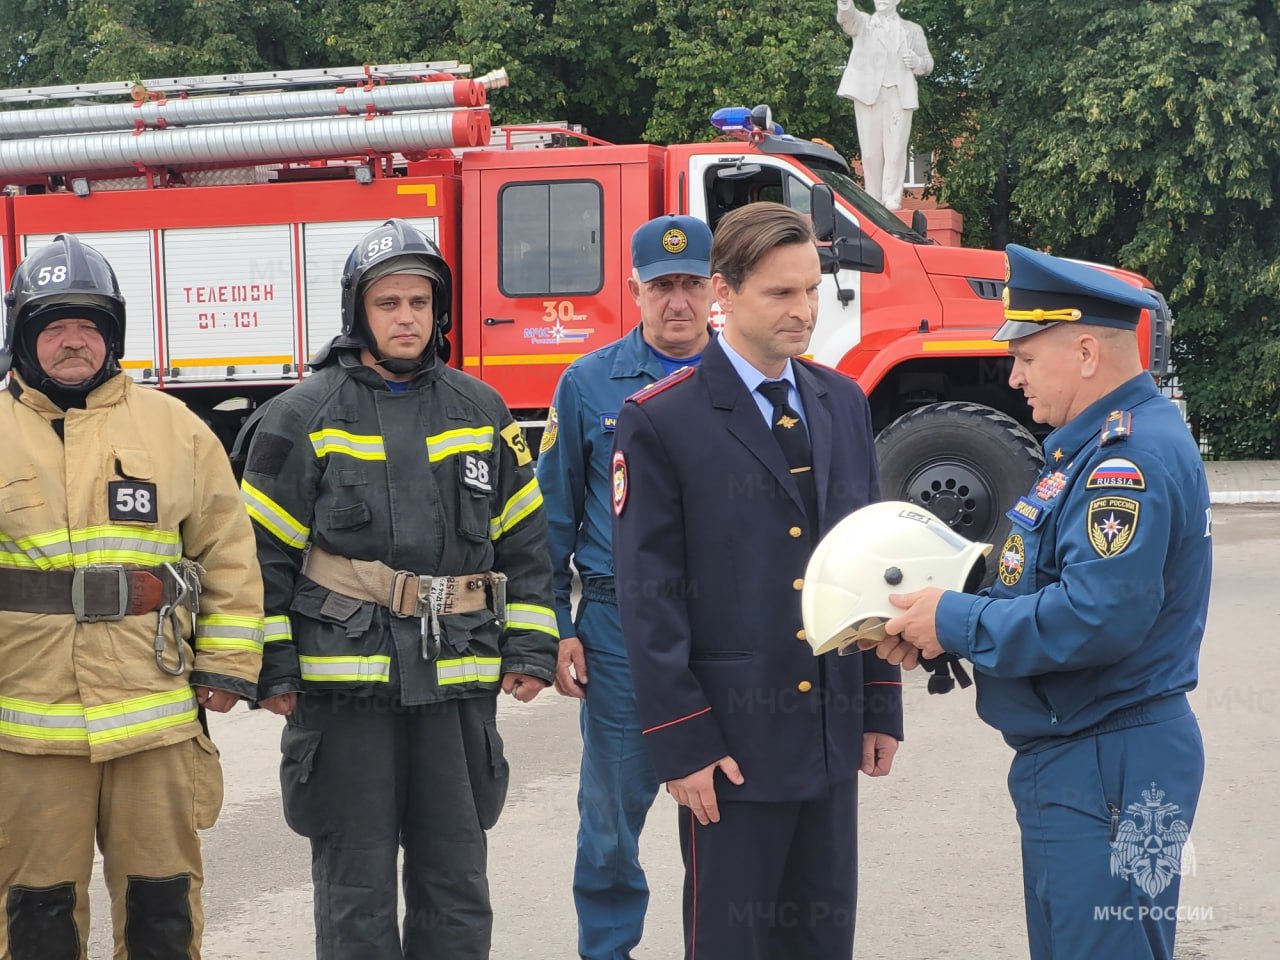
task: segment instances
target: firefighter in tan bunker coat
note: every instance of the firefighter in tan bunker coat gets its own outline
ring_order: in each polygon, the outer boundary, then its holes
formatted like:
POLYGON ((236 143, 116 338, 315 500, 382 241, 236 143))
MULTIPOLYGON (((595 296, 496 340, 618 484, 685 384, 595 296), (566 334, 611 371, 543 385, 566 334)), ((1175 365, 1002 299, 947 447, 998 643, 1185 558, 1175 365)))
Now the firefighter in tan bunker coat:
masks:
POLYGON ((101 253, 65 234, 32 253, 16 270, 9 295, 0 370, 12 374, 0 397, 0 434, 8 448, 0 459, 0 959, 5 960, 85 960, 89 930, 88 889, 96 837, 103 854, 118 959, 198 960, 203 926, 199 831, 212 825, 221 807, 222 778, 217 751, 203 729, 203 710, 222 712, 255 695, 262 648, 262 591, 253 538, 226 455, 211 431, 184 405, 156 391, 137 388, 120 367, 126 314, 115 275, 101 253))

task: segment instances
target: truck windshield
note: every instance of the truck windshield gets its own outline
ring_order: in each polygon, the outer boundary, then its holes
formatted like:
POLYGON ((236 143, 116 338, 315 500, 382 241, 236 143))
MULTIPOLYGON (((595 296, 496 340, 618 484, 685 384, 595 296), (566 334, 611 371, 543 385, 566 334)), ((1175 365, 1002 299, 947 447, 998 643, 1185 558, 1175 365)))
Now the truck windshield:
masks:
POLYGON ((921 236, 856 184, 852 177, 844 171, 823 164, 809 162, 810 169, 837 194, 850 204, 860 217, 871 221, 880 229, 909 242, 918 243, 929 243, 927 239, 921 236))

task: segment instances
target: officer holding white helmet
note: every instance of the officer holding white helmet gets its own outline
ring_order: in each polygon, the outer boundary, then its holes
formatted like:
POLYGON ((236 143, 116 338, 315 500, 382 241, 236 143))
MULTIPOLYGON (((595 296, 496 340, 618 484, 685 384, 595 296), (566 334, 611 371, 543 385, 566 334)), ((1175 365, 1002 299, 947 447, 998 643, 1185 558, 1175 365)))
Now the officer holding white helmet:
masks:
POLYGON ((0 956, 8 960, 81 959, 89 934, 89 884, 97 841, 111 898, 116 957, 199 960, 203 928, 201 847, 197 831, 213 825, 222 804, 222 776, 216 749, 206 734, 204 711, 224 712, 255 694, 263 640, 261 590, 251 531, 223 448, 203 422, 181 403, 157 391, 139 388, 121 371, 126 309, 114 272, 101 253, 68 234, 34 251, 17 267, 9 293, 0 374, 11 373, 0 399, 0 434, 7 446, 0 464, 0 890, 0 956))
POLYGON ((526 703, 553 680, 558 642, 542 499, 521 430, 494 389, 447 365, 451 271, 432 241, 404 221, 390 220, 366 234, 353 249, 343 274, 343 332, 314 360, 316 373, 271 401, 255 429, 241 488, 256 531, 266 593, 267 639, 259 696, 263 707, 286 716, 281 773, 285 814, 291 828, 312 841, 318 960, 468 960, 489 957, 492 920, 486 873, 486 837, 504 803, 510 773, 494 718, 500 690, 526 703), (397 859, 403 846, 404 933, 397 923, 397 859))
POLYGON ((1032 960, 1172 958, 1182 850, 1193 822, 1204 771, 1204 747, 1185 693, 1195 686, 1211 578, 1210 500, 1200 454, 1177 407, 1159 392, 1138 356, 1136 333, 1141 311, 1155 305, 1148 293, 1097 269, 1010 245, 1004 324, 994 339, 1009 342, 1013 361, 1010 383, 1026 395, 1035 421, 1049 425, 1043 475, 1008 513, 1014 525, 999 554, 996 581, 984 597, 930 587, 892 598, 900 613, 886 624, 880 655, 909 666, 915 657, 951 653, 971 661, 977 675, 977 710, 1017 750, 1008 779, 1022 833, 1027 918, 1032 960))

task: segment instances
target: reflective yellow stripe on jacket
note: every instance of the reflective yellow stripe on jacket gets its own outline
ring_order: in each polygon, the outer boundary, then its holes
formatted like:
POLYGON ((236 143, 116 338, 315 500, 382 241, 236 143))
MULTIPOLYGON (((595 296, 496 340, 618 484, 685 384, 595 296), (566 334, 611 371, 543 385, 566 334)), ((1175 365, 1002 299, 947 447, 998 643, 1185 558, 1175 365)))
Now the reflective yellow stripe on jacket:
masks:
POLYGON ((293 641, 291 620, 288 615, 267 616, 264 621, 263 638, 264 643, 287 641, 293 641))
POLYGON ((559 640, 559 635, 557 622, 554 612, 549 608, 530 604, 516 603, 508 603, 506 608, 507 612, 506 624, 507 628, 535 630, 549 635, 559 640))
POLYGON ((197 651, 212 650, 244 650, 260 653, 264 642, 263 620, 257 618, 219 614, 197 616, 195 647, 197 651))
POLYGON ((494 432, 492 425, 478 428, 462 428, 427 437, 426 444, 430 463, 438 462, 449 456, 468 451, 479 452, 492 451, 494 432))
POLYGON ((197 719, 195 693, 189 685, 178 689, 85 708, 79 704, 45 704, 0 696, 0 734, 33 741, 79 741, 97 745, 115 742, 188 723, 197 719))
POLYGON ((88 737, 83 707, 79 704, 45 704, 8 697, 0 697, 0 734, 24 739, 54 741, 76 741, 87 742, 88 737))
POLYGON ((278 504, 247 481, 242 481, 241 486, 242 498, 248 513, 255 522, 285 544, 299 549, 305 546, 310 535, 310 530, 299 522, 278 504))
POLYGON ((365 657, 355 656, 339 656, 329 657, 300 655, 298 658, 302 680, 321 682, 376 682, 389 683, 391 658, 385 655, 365 657))
POLYGON ((330 427, 308 434, 316 456, 320 458, 336 453, 344 454, 359 459, 371 461, 386 461, 386 456, 383 438, 377 435, 357 435, 330 427))
POLYGON ((468 656, 460 658, 437 661, 437 684, 442 686, 472 682, 487 683, 497 683, 501 676, 501 658, 492 658, 468 656))
POLYGON ((0 533, 0 566, 27 569, 55 570, 109 563, 148 567, 182 559, 181 537, 177 531, 150 530, 108 524, 70 530, 63 529, 12 539, 0 533))
POLYGON ((490 522, 490 539, 495 541, 513 529, 525 518, 536 511, 543 503, 543 497, 537 484, 536 478, 533 478, 507 501, 498 517, 492 518, 490 522))
POLYGON ((133 698, 119 702, 86 708, 85 715, 90 745, 109 743, 181 725, 196 719, 197 713, 194 691, 188 686, 177 690, 133 698))

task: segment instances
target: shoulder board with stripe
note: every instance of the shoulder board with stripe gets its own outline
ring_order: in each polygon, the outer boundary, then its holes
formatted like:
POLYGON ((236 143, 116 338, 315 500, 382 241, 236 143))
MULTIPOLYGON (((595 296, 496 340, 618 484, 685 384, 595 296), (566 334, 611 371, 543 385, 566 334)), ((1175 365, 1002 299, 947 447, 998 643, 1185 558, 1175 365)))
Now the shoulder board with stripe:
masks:
POLYGON ((1127 439, 1132 433, 1133 414, 1129 411, 1117 411, 1110 412, 1104 423, 1099 439, 1099 446, 1104 446, 1127 439))
POLYGON ((693 376, 697 368, 693 366, 686 366, 657 381, 646 386, 628 397, 627 401, 639 404, 644 402, 675 385, 693 376))

